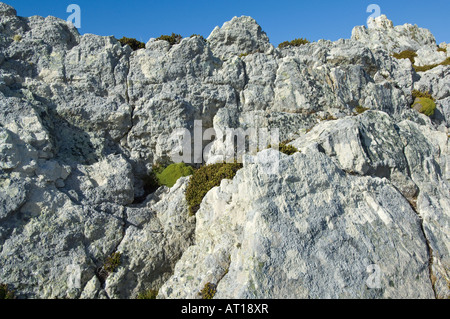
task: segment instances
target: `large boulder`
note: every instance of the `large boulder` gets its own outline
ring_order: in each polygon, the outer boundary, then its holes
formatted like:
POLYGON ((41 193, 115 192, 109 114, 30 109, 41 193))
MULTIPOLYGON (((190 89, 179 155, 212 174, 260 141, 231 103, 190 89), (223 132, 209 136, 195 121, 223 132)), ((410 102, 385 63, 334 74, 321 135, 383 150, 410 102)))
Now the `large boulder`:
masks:
MULTIPOLYGON (((429 256, 426 239, 421 228, 421 221, 408 202, 387 180, 377 178, 350 176, 336 166, 330 158, 316 150, 309 149, 304 153, 297 153, 290 157, 283 155, 279 163, 280 174, 268 174, 263 165, 257 164, 250 165, 239 171, 233 181, 223 181, 221 185, 207 194, 197 215, 195 242, 184 254, 176 266, 174 275, 161 288, 159 298, 201 298, 199 293, 208 282, 217 286, 216 298, 430 298, 435 296, 429 274, 429 256)), ((263 156, 276 150, 267 150, 257 156, 263 156)))
POLYGON ((253 18, 246 16, 242 16, 240 17, 235 17, 230 21, 224 23, 222 27, 216 27, 207 39, 214 54, 224 60, 228 60, 234 56, 238 56, 242 54, 259 53, 272 54, 275 48, 270 44, 269 39, 265 32, 261 28, 253 18))

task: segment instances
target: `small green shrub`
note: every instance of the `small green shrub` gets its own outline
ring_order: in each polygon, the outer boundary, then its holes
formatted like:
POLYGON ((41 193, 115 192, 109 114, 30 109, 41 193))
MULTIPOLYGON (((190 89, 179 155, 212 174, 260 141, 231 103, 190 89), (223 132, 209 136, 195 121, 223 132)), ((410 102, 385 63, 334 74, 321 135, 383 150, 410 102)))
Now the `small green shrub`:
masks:
POLYGON ((0 284, 0 300, 3 299, 15 299, 14 291, 9 290, 8 285, 4 284, 0 284))
POLYGON ((285 41, 279 44, 278 47, 279 48, 283 48, 291 46, 299 46, 303 45, 308 44, 311 42, 305 38, 298 38, 291 41, 285 41))
POLYGON ((177 182, 179 178, 192 175, 194 173, 194 169, 191 167, 183 163, 179 163, 177 164, 172 164, 170 165, 161 172, 160 173, 156 173, 157 180, 159 185, 164 185, 170 188, 177 182))
POLYGON ((419 112, 428 116, 433 116, 436 108, 436 105, 433 99, 423 97, 421 98, 417 98, 412 106, 414 108, 419 105, 421 106, 419 112))
POLYGON ((211 283, 207 283, 203 289, 199 292, 199 294, 202 298, 203 299, 213 299, 217 291, 217 287, 216 285, 211 283))
POLYGON ((139 293, 137 297, 137 299, 143 300, 146 299, 156 299, 156 298, 158 294, 158 290, 154 290, 150 289, 143 292, 139 293))
POLYGON ((368 110, 370 109, 368 108, 366 108, 361 106, 357 106, 355 109, 355 111, 359 114, 361 114, 367 111, 368 110))
POLYGON ((14 35, 13 40, 13 41, 18 42, 20 42, 22 40, 22 36, 20 35, 14 35))
POLYGON ((108 257, 104 265, 103 269, 109 273, 110 273, 114 272, 120 265, 121 264, 121 260, 122 254, 119 252, 115 252, 110 256, 108 257))
POLYGON ((419 66, 413 65, 414 68, 416 72, 424 72, 432 69, 438 66, 440 64, 433 64, 431 65, 419 66))
POLYGON ((201 39, 205 42, 207 42, 207 40, 201 35, 195 34, 193 34, 189 37, 191 38, 195 37, 199 37, 201 39))
POLYGON ((322 116, 318 118, 322 121, 333 121, 338 119, 332 115, 328 113, 327 115, 322 117, 322 116))
POLYGON ((442 62, 438 64, 427 65, 423 66, 418 66, 414 65, 414 68, 416 72, 424 72, 432 69, 440 65, 441 65, 445 66, 450 65, 450 57, 448 58, 447 58, 442 62))
POLYGON ((439 64, 441 65, 445 65, 443 66, 450 65, 450 57, 447 57, 444 61, 439 64))
POLYGON ((438 47, 437 51, 440 52, 442 52, 447 53, 447 49, 438 47))
POLYGON ((133 51, 135 51, 139 49, 144 49, 145 47, 145 43, 139 41, 133 38, 122 37, 119 41, 120 42, 122 46, 129 45, 133 51))
POLYGON ((399 53, 394 53, 392 56, 397 59, 409 59, 413 65, 415 62, 415 57, 417 57, 417 53, 414 51, 410 50, 406 50, 399 53))
POLYGON ((178 34, 173 33, 169 36, 170 35, 162 35, 155 40, 163 40, 168 42, 172 45, 178 44, 181 42, 182 38, 182 36, 178 34))
POLYGON ((413 90, 412 93, 412 95, 414 99, 421 98, 425 98, 432 99, 434 102, 435 100, 429 92, 424 92, 416 90, 413 90))
POLYGON ((291 155, 295 154, 295 153, 299 152, 299 150, 293 146, 285 143, 280 143, 279 146, 279 151, 285 154, 290 156, 291 155))
POLYGON ((242 164, 236 163, 218 163, 215 164, 204 166, 195 171, 190 180, 186 192, 186 199, 188 203, 190 216, 193 216, 197 212, 204 197, 211 189, 219 185, 223 179, 233 179, 237 171, 242 168, 242 164))

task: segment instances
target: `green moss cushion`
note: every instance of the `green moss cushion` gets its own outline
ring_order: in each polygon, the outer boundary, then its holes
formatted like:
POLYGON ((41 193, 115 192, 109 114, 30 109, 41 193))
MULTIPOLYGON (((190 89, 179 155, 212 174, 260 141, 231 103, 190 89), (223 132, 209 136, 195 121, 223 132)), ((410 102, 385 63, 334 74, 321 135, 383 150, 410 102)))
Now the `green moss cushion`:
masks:
POLYGON ((164 185, 168 187, 173 187, 179 178, 192 175, 194 173, 194 169, 191 167, 183 163, 180 163, 176 164, 171 164, 160 173, 157 173, 156 176, 158 180, 160 185, 164 185))
POLYGON ((432 116, 434 113, 436 108, 436 104, 435 103, 432 99, 424 97, 420 97, 422 98, 417 98, 412 106, 415 109, 419 111, 419 112, 428 116, 432 116))

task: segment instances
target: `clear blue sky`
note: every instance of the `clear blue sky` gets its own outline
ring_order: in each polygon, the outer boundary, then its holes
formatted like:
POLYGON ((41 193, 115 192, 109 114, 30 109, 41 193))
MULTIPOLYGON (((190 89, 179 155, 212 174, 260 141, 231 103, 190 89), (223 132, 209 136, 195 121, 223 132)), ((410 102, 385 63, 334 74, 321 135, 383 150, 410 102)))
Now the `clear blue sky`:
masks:
POLYGON ((378 4, 381 8, 381 13, 387 15, 396 25, 410 23, 429 29, 435 35, 437 42, 450 42, 450 0, 373 0, 369 1, 363 0, 315 0, 302 1, 274 0, 270 1, 262 0, 149 0, 145 1, 131 0, 125 1, 107 0, 2 0, 15 8, 20 16, 40 15, 45 17, 50 15, 65 19, 70 15, 66 10, 68 4, 78 4, 81 8, 81 23, 80 34, 91 33, 102 35, 113 35, 119 38, 123 36, 132 37, 144 42, 151 38, 174 32, 186 36, 193 34, 201 34, 206 38, 215 27, 236 16, 247 15, 252 16, 269 36, 271 42, 276 45, 283 41, 301 37, 305 37, 312 41, 320 39, 338 40, 340 38, 350 38, 352 28, 357 25, 364 25, 369 15, 366 11, 368 4, 378 4))

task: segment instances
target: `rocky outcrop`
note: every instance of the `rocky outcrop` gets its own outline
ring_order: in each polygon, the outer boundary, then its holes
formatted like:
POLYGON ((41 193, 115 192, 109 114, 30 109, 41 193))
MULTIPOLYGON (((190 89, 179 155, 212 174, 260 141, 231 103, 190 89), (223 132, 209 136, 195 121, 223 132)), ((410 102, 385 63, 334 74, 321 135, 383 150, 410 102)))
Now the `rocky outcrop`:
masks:
POLYGON ((315 149, 289 156, 282 155, 279 169, 282 174, 267 175, 263 167, 256 165, 243 168, 232 182, 225 181, 207 195, 197 216, 195 244, 187 250, 175 268, 175 274, 161 289, 160 296, 167 298, 198 298, 200 290, 209 282, 217 285, 217 298, 433 298, 434 294, 427 267, 428 258, 426 241, 420 226, 419 218, 402 195, 385 180, 377 178, 349 176, 326 156, 315 149), (368 282, 372 273, 371 266, 379 270, 380 285, 370 290, 368 282))
POLYGON ((141 51, 122 46, 114 37, 103 37, 90 34, 80 35, 73 26, 55 17, 19 17, 13 8, 0 2, 0 282, 10 285, 19 298, 134 298, 141 292, 160 289, 159 298, 195 297, 208 281, 217 285, 217 297, 230 298, 326 298, 448 297, 449 273, 449 201, 448 182, 450 175, 448 140, 450 85, 449 66, 442 65, 426 72, 416 72, 409 60, 397 60, 390 55, 402 49, 418 50, 418 65, 433 62, 424 58, 442 55, 429 31, 413 26, 395 27, 385 16, 371 22, 370 28, 356 27, 352 39, 311 43, 300 47, 274 48, 260 26, 251 17, 237 17, 215 29, 207 39, 191 36, 174 45, 153 39, 141 51), (175 144, 171 135, 179 128, 194 130, 195 121, 202 121, 203 128, 279 128, 281 140, 289 140, 302 152, 289 157, 268 149, 249 159, 233 181, 225 181, 207 194, 196 217, 190 217, 184 196, 189 178, 182 178, 170 189, 164 187, 151 194, 148 180, 154 164, 168 164, 175 144), (430 118, 411 109, 413 89, 430 92, 436 101, 436 113, 430 118), (114 272, 106 273, 104 264, 113 253, 120 253, 120 264, 114 272), (262 164, 265 158, 280 159, 277 174, 273 174, 262 164))
POLYGON ((362 43, 374 50, 381 49, 386 50, 391 53, 399 53, 406 50, 415 51, 418 55, 415 59, 415 64, 419 66, 438 64, 445 60, 447 56, 447 52, 441 52, 437 50, 438 48, 435 38, 429 30, 420 28, 416 25, 407 24, 400 26, 394 26, 392 21, 388 20, 384 14, 376 18, 370 18, 368 22, 368 28, 361 26, 355 27, 352 32, 352 39, 362 43))
POLYGON ((186 251, 175 269, 175 273, 161 290, 160 298, 199 298, 199 293, 208 281, 218 286, 216 298, 446 298, 448 294, 448 232, 450 204, 448 176, 438 168, 448 167, 448 137, 446 133, 431 131, 425 126, 406 120, 397 124, 384 112, 369 111, 359 116, 320 123, 309 132, 291 143, 302 152, 289 157, 280 154, 279 174, 268 174, 263 165, 249 165, 240 172, 232 182, 226 181, 207 195, 197 215, 195 244, 186 251), (375 290, 372 285, 377 277, 379 281, 375 290))

